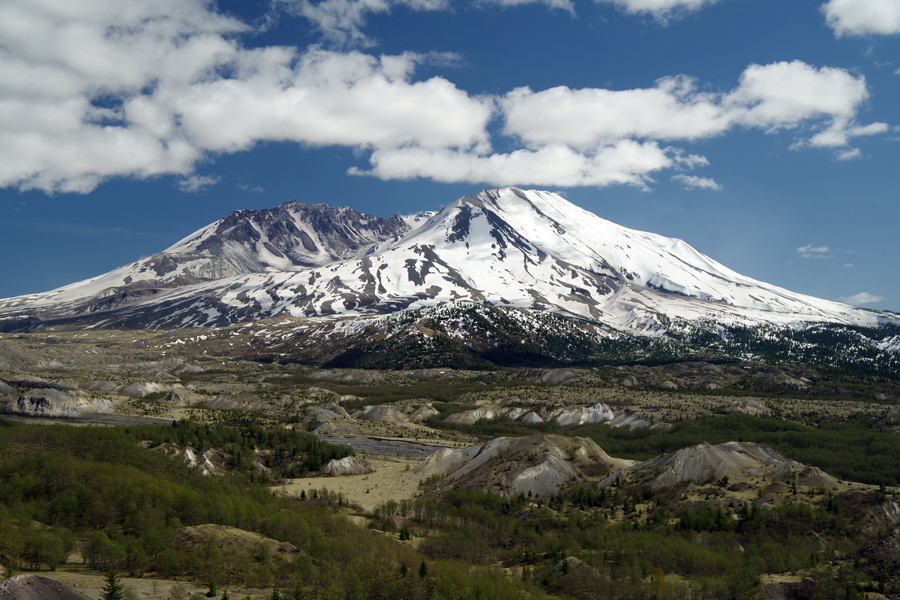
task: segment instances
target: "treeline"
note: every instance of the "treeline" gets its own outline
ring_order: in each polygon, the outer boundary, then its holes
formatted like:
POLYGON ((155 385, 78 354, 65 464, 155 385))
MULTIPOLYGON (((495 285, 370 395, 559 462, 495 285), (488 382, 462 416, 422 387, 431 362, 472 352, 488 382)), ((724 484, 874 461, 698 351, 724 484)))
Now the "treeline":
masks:
MULTIPOLYGON (((449 492, 438 502, 419 499, 385 503, 376 509, 374 527, 424 538, 418 546, 432 560, 466 558, 486 565, 500 563, 521 574, 522 579, 550 593, 584 599, 602 597, 611 600, 638 598, 665 600, 681 598, 717 599, 750 597, 762 574, 815 569, 830 563, 834 556, 855 550, 867 541, 856 521, 860 514, 843 505, 851 500, 833 497, 816 508, 800 502, 764 511, 751 501, 724 508, 684 509, 649 490, 634 486, 605 490, 579 486, 547 498, 530 498, 522 494, 509 498, 478 492, 449 492)), ((826 571, 815 571, 806 591, 820 598, 861 598, 864 591, 878 589, 878 585, 851 565, 826 571)))
MULTIPOLYGON (((145 433, 111 428, 74 428, 59 426, 13 426, 0 424, 0 562, 13 569, 58 567, 76 547, 88 565, 103 572, 111 569, 139 576, 147 572, 219 582, 220 589, 235 585, 293 589, 304 586, 309 597, 393 600, 476 598, 520 599, 528 584, 505 577, 492 568, 471 569, 468 561, 429 561, 421 576, 422 555, 412 549, 353 525, 344 514, 333 494, 320 493, 315 501, 275 496, 266 484, 245 476, 203 477, 183 463, 138 446, 145 433), (172 543, 173 535, 183 527, 208 523, 236 527, 294 545, 298 552, 286 556, 257 547, 251 551, 228 556, 212 538, 192 546, 172 543)), ((530 590, 537 600, 545 596, 538 590, 530 590)))

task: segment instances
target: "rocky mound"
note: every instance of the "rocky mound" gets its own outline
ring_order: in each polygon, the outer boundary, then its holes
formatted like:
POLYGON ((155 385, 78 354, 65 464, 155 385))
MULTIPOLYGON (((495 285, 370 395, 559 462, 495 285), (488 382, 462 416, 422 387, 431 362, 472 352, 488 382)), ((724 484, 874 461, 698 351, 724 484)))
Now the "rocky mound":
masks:
MULTIPOLYGON (((758 478, 788 484, 795 483, 799 486, 831 487, 837 488, 838 481, 816 468, 806 466, 787 458, 769 447, 752 443, 729 442, 713 446, 707 443, 686 448, 648 460, 630 467, 627 472, 635 475, 638 480, 655 488, 671 487, 683 483, 702 484, 727 477, 730 481, 735 482, 758 478)), ((602 481, 600 485, 609 485, 623 474, 617 473, 602 481)))
POLYGON ((484 490, 508 496, 523 493, 539 496, 551 495, 577 479, 600 476, 613 470, 627 468, 633 461, 612 458, 590 439, 550 435, 536 435, 523 438, 497 438, 483 445, 457 449, 442 448, 413 469, 414 473, 427 476, 443 476, 429 492, 433 497, 447 490, 484 490))
POLYGON ((333 459, 326 464, 323 470, 325 474, 335 476, 356 475, 367 474, 375 472, 367 462, 354 456, 349 456, 342 459, 333 459))
POLYGON ((47 599, 62 600, 91 600, 90 597, 52 579, 33 575, 17 575, 0 583, 0 600, 43 600, 47 599))

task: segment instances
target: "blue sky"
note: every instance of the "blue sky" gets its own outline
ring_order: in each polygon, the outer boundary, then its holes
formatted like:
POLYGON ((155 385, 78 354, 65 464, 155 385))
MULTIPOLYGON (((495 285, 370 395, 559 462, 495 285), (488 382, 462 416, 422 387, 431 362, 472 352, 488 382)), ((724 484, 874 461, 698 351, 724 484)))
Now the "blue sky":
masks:
POLYGON ((600 216, 626 226, 680 238, 743 274, 802 293, 879 309, 900 310, 900 202, 900 115, 900 0, 595 0, 234 0, 216 3, 183 0, 7 0, 0 10, 0 298, 43 291, 99 274, 162 249, 233 210, 272 207, 290 199, 348 207, 379 216, 436 209, 462 195, 506 185, 555 191, 600 216))

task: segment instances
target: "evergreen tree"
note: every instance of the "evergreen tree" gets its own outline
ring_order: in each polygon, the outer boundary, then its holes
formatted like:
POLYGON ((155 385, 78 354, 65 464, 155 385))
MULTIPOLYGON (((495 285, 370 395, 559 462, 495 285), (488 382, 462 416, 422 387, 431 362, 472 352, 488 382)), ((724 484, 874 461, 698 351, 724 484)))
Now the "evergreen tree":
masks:
POLYGON ((124 587, 120 582, 117 574, 115 570, 110 570, 106 576, 106 585, 103 589, 99 600, 124 600, 124 587))
POLYGON ((209 587, 208 592, 207 590, 206 596, 209 598, 213 598, 217 596, 217 592, 216 585, 214 580, 210 580, 209 587))
POLYGON ((281 595, 279 590, 278 587, 275 587, 272 592, 272 593, 269 598, 269 600, 285 600, 283 596, 281 595))

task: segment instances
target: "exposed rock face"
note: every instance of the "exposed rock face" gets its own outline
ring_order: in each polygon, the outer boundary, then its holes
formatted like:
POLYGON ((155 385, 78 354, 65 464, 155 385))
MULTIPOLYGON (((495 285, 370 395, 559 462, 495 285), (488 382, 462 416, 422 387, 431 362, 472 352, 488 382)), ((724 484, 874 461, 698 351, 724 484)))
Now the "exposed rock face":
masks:
POLYGON ((4 382, 0 380, 0 395, 14 394, 16 390, 4 382))
POLYGON ((591 476, 630 466, 634 461, 612 458, 590 439, 552 435, 537 435, 524 438, 497 438, 483 445, 457 449, 442 448, 412 470, 419 475, 446 475, 430 493, 435 496, 448 489, 470 489, 487 490, 504 495, 524 493, 541 496, 554 494, 580 476, 591 476))
POLYGON ((106 399, 93 398, 80 391, 64 391, 52 389, 33 389, 21 395, 7 407, 7 411, 37 416, 56 417, 71 417, 78 416, 84 413, 115 413, 116 404, 106 399))
POLYGON ((232 470, 227 466, 232 458, 220 450, 212 448, 199 452, 190 446, 182 448, 174 444, 161 444, 151 449, 154 451, 159 452, 171 457, 178 458, 186 462, 192 467, 197 468, 203 476, 225 476, 232 470))
POLYGON ((34 575, 19 575, 10 578, 0 583, 0 600, 44 600, 48 599, 59 600, 92 600, 88 596, 52 579, 34 575))
POLYGON ((323 472, 326 474, 335 476, 356 475, 373 473, 374 471, 366 461, 353 456, 349 456, 342 459, 333 459, 324 467, 323 472))

